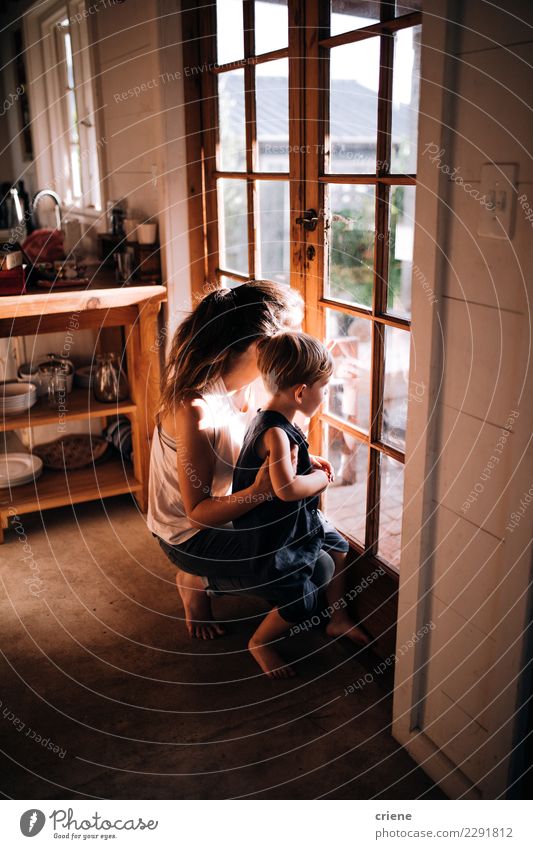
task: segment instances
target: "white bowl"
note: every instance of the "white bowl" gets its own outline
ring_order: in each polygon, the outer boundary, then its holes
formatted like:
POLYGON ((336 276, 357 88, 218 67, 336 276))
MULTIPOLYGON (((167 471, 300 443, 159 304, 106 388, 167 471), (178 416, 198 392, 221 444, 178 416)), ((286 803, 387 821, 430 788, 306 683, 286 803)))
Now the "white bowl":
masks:
POLYGON ((11 381, 0 384, 0 407, 6 415, 11 415, 26 411, 32 407, 37 401, 37 387, 34 383, 11 381))
POLYGON ((4 398, 15 398, 36 392, 37 387, 32 382, 6 381, 3 385, 3 393, 4 398))
POLYGON ((2 455, 0 455, 0 489, 4 489, 24 484, 36 479, 41 474, 43 467, 43 463, 41 459, 35 455, 19 452, 15 452, 2 455))
POLYGON ((38 366, 30 363, 23 363, 19 368, 17 373, 19 381, 30 382, 38 384, 38 376, 39 378, 38 366))

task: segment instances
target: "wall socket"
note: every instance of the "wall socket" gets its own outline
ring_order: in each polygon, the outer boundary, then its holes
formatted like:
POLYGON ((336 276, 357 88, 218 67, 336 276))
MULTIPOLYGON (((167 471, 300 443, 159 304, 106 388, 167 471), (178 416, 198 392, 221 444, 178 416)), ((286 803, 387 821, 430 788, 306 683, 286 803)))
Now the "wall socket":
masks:
POLYGON ((516 204, 516 190, 518 167, 517 163, 487 163, 481 167, 481 197, 487 199, 482 202, 478 225, 478 235, 498 239, 512 239, 516 204))

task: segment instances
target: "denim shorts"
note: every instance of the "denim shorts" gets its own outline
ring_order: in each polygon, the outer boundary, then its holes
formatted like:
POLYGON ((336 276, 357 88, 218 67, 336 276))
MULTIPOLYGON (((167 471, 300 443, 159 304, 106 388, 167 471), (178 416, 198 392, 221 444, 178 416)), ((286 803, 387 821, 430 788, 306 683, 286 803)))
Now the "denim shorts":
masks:
POLYGON ((263 582, 246 570, 247 561, 241 546, 240 535, 230 527, 203 529, 180 545, 171 545, 158 537, 159 544, 171 562, 183 571, 200 576, 203 580, 209 595, 242 594, 261 597, 280 609, 281 616, 291 622, 297 622, 315 612, 319 603, 319 592, 330 582, 334 569, 334 563, 328 552, 333 551, 346 552, 350 549, 348 543, 326 518, 320 513, 324 528, 325 537, 321 552, 316 562, 311 579, 301 578, 298 573, 276 577, 263 582))

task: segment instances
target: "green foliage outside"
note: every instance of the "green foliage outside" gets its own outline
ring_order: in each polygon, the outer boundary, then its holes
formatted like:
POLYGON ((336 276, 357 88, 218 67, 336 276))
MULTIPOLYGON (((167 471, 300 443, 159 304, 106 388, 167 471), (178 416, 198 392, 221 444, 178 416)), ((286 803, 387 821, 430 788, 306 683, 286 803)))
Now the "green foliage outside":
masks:
MULTIPOLYGON (((375 231, 374 227, 375 213, 373 196, 360 194, 357 199, 357 207, 336 209, 332 210, 330 262, 330 293, 332 297, 370 307, 372 300, 375 231)), ((390 233, 385 237, 389 248, 389 307, 400 289, 401 267, 400 261, 394 259, 395 237, 397 221, 402 219, 404 204, 404 191, 402 187, 397 187, 391 199, 390 210, 390 233)))

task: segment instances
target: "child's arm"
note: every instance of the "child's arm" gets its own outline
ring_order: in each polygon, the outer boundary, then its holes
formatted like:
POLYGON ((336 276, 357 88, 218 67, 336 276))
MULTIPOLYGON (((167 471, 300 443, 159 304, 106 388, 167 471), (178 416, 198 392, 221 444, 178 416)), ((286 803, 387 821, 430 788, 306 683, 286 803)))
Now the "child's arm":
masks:
POLYGON ((328 485, 328 476, 321 468, 305 475, 296 475, 291 460, 291 446, 287 435, 281 428, 271 427, 263 436, 263 443, 269 458, 269 473, 275 495, 283 501, 294 501, 317 495, 328 485))
POLYGON ((311 463, 314 468, 320 468, 327 473, 328 479, 330 483, 334 481, 334 472, 333 467, 329 460, 318 455, 310 455, 310 459, 311 463))

